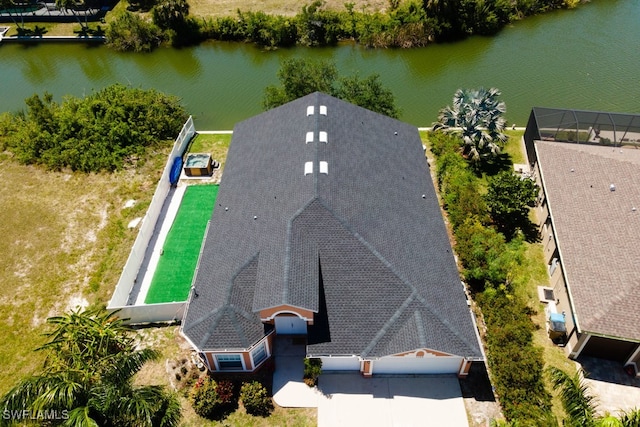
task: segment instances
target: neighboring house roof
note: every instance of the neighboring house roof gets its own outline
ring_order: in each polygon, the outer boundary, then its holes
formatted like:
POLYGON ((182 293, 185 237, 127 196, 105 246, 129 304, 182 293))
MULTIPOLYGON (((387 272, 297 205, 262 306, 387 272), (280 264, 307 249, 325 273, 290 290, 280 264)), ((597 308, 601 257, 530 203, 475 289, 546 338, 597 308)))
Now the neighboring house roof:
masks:
POLYGON ((573 301, 578 323, 581 331, 601 335, 636 340, 640 340, 640 231, 640 150, 629 148, 618 148, 579 144, 536 141, 535 145, 548 204, 551 213, 563 267, 573 301), (610 190, 613 183, 615 190, 610 190))
POLYGON ((420 348, 428 348, 465 357, 482 357, 480 346, 447 235, 417 128, 320 93, 315 93, 236 124, 215 208, 183 323, 183 333, 201 350, 246 348, 263 336, 266 327, 260 322, 259 311, 286 304, 315 312, 314 325, 309 328, 308 352, 315 355, 342 354, 378 357, 420 348), (305 175, 305 162, 313 163, 313 173, 305 175), (314 142, 305 143, 306 132, 314 132, 314 142), (327 143, 319 141, 319 132, 327 132, 327 143), (319 115, 320 105, 327 106, 327 115, 319 115), (314 105, 315 114, 307 116, 307 107, 314 105), (319 170, 326 161, 327 174, 319 170))

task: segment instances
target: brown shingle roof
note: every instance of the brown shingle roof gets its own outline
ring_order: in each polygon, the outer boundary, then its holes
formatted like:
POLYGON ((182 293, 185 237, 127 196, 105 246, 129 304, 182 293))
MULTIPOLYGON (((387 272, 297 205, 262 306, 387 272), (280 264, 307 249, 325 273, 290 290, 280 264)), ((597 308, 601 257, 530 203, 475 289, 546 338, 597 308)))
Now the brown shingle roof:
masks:
POLYGON ((640 150, 542 141, 537 141, 535 145, 549 207, 551 212, 563 266, 574 303, 580 331, 635 340, 640 340, 640 150), (609 189, 613 183, 615 191, 609 189))

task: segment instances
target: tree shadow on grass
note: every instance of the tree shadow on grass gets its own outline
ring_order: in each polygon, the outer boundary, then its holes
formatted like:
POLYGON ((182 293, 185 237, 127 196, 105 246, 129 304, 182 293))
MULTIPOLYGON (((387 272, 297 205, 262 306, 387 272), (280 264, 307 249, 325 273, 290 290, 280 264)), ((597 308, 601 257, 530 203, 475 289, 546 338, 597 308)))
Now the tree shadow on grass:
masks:
POLYGON ((17 31, 18 36, 23 37, 41 37, 49 31, 45 28, 47 27, 41 27, 37 25, 32 29, 31 28, 19 27, 17 31))
POLYGON ((482 176, 484 173, 488 176, 495 176, 500 172, 508 170, 513 168, 513 163, 509 154, 505 153, 500 153, 494 156, 483 160, 475 165, 474 170, 478 176, 482 176))

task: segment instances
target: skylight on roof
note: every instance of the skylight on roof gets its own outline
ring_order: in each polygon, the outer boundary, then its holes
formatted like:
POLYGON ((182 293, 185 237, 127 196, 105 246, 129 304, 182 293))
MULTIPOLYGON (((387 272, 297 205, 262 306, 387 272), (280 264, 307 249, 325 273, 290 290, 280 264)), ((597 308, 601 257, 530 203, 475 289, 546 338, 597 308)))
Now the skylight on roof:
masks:
POLYGON ((306 135, 306 143, 309 143, 314 141, 314 133, 312 132, 307 132, 306 135))
POLYGON ((313 115, 314 113, 314 106, 312 105, 307 107, 307 116, 313 115))
POLYGON ((327 114, 327 107, 324 105, 320 105, 320 114, 326 116, 327 114))
POLYGON ((304 174, 305 176, 313 173, 313 162, 309 161, 307 162, 305 162, 304 170, 304 174))
POLYGON ((319 163, 319 167, 320 173, 327 174, 328 176, 328 163, 325 161, 320 161, 319 163))
POLYGON ((320 142, 328 143, 328 135, 326 131, 320 131, 319 134, 319 138, 320 142))

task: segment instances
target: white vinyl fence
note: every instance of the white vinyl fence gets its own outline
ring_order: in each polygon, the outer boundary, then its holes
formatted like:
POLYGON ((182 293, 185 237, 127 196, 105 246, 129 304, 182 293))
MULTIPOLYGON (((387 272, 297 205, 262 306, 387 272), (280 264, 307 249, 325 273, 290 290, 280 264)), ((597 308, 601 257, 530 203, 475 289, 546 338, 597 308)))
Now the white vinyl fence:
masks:
POLYGON ((129 318, 128 323, 148 323, 181 320, 184 310, 185 302, 144 305, 127 305, 130 294, 133 288, 141 266, 149 243, 152 237, 164 203, 171 186, 169 176, 175 157, 182 156, 190 140, 196 133, 192 117, 190 116, 176 139, 172 150, 147 212, 141 223, 139 232, 107 309, 112 311, 120 310, 119 314, 120 318, 129 318))

